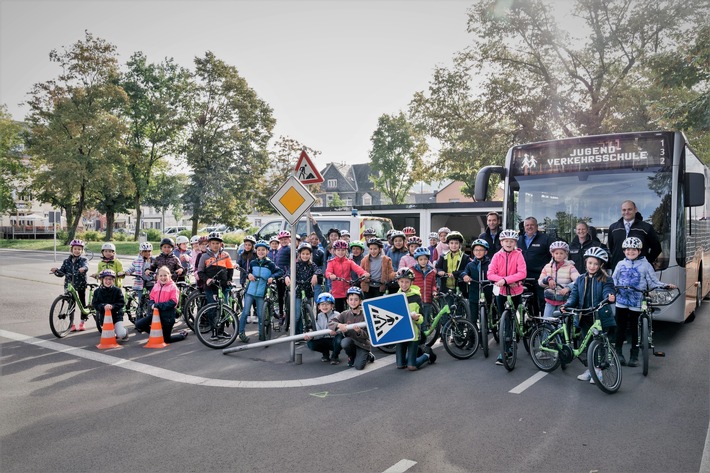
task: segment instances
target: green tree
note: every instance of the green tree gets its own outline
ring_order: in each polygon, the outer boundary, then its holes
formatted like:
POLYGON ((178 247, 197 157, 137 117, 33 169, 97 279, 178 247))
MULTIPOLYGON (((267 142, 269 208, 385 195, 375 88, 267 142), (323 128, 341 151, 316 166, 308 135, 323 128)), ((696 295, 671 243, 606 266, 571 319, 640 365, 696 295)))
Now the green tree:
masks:
POLYGON ((369 156, 372 172, 371 178, 375 189, 383 193, 394 205, 403 203, 415 182, 426 179, 423 159, 428 149, 423 133, 419 130, 401 112, 395 116, 384 114, 378 120, 378 126, 371 138, 372 146, 369 156))
POLYGON ((74 237, 83 212, 94 204, 91 200, 92 195, 100 195, 105 177, 101 175, 112 168, 112 162, 124 138, 125 127, 117 113, 126 101, 126 94, 118 84, 119 72, 115 46, 86 32, 84 38, 68 49, 50 51, 50 61, 59 65, 62 71, 56 79, 34 85, 27 103, 30 109, 27 121, 31 128, 29 143, 34 168, 39 170, 34 175, 33 186, 38 192, 40 199, 64 209, 69 224, 67 242, 74 237))
POLYGON ((345 201, 341 198, 340 197, 338 193, 332 193, 332 198, 329 204, 328 204, 330 208, 336 209, 345 207, 345 201))
POLYGON ((23 180, 27 173, 27 168, 22 164, 23 152, 23 128, 21 124, 14 121, 8 111, 4 104, 0 106, 0 214, 4 214, 10 212, 15 209, 15 204, 12 193, 18 183, 23 180))
MULTIPOLYGON (((180 210, 175 209, 182 209, 182 197, 188 184, 189 179, 186 174, 170 174, 166 165, 156 167, 155 174, 150 182, 150 186, 147 190, 143 198, 143 203, 160 211, 162 215, 162 221, 164 226, 166 212, 172 209, 173 213, 176 218, 180 214, 180 210)), ((198 233, 194 230, 193 234, 198 233)), ((166 229, 162 228, 163 232, 166 229)))
POLYGON ((135 52, 127 63, 128 71, 123 75, 121 83, 129 98, 126 114, 130 124, 128 139, 128 171, 135 185, 133 208, 136 213, 135 236, 137 240, 140 229, 142 199, 151 185, 152 175, 161 161, 177 155, 181 144, 182 133, 187 123, 186 106, 192 86, 191 76, 188 70, 177 65, 171 57, 157 64, 149 63, 143 52, 135 52))
POLYGON ((272 109, 256 93, 239 74, 236 68, 221 61, 211 52, 207 52, 204 57, 195 59, 196 92, 190 106, 190 119, 185 155, 192 172, 184 197, 187 209, 192 213, 192 232, 196 233, 199 222, 204 220, 235 226, 243 226, 243 220, 258 189, 257 183, 265 175, 269 165, 267 145, 270 139, 275 121, 272 115, 272 109))

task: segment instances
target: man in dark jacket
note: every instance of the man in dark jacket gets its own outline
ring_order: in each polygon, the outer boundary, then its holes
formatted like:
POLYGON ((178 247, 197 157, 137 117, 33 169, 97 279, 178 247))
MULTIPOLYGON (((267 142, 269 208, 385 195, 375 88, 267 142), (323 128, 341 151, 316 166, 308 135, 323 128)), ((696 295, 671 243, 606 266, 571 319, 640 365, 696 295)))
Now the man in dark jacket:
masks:
MULTIPOLYGON (((531 278, 538 279, 545 265, 550 261, 551 257, 549 249, 550 245, 549 237, 545 234, 538 231, 538 221, 533 217, 527 217, 524 221, 524 233, 519 237, 517 246, 522 251, 525 261, 527 269, 527 278, 531 278)), ((541 315, 544 311, 544 289, 537 284, 532 283, 535 291, 537 305, 541 315)))
POLYGON ((484 232, 480 234, 478 238, 486 241, 490 245, 487 251, 487 255, 490 257, 502 248, 499 239, 499 234, 501 230, 500 223, 500 218, 496 212, 489 212, 486 217, 487 226, 484 232))
POLYGON ((636 204, 633 201, 627 200, 622 203, 621 207, 622 217, 617 221, 611 224, 609 228, 608 245, 611 256, 610 268, 613 270, 618 262, 624 259, 622 244, 627 237, 638 237, 642 242, 643 246, 640 256, 645 256, 649 263, 653 264, 662 251, 658 236, 651 224, 644 222, 641 215, 637 210, 636 204))

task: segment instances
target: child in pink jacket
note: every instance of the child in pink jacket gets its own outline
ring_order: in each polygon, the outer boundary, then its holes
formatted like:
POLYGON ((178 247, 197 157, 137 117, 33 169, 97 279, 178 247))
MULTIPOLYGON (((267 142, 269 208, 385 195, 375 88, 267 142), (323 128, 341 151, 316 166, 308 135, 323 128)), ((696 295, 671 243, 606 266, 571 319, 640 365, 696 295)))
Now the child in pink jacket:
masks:
MULTIPOLYGON (((151 291, 150 295, 151 305, 159 310, 164 342, 169 343, 181 341, 187 337, 188 331, 184 330, 175 335, 171 334, 176 318, 176 309, 179 299, 179 291, 177 286, 171 277, 171 273, 167 266, 163 266, 158 269, 158 280, 151 291)), ((136 321, 135 325, 135 329, 143 332, 149 332, 152 321, 152 314, 136 321)))

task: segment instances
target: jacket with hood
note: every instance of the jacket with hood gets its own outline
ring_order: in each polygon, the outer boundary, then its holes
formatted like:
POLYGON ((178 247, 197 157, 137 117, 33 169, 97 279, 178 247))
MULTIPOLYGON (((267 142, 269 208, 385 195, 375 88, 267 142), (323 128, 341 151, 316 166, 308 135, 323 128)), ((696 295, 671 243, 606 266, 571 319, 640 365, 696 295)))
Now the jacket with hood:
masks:
MULTIPOLYGON (((526 277, 527 273, 526 263, 521 250, 517 248, 510 252, 506 252, 503 248, 494 254, 489 265, 487 275, 488 279, 495 282, 505 279, 505 282, 510 285, 510 295, 515 296, 523 293, 524 289, 522 282, 526 277)), ((508 290, 505 286, 500 288, 500 295, 508 295, 508 290)))

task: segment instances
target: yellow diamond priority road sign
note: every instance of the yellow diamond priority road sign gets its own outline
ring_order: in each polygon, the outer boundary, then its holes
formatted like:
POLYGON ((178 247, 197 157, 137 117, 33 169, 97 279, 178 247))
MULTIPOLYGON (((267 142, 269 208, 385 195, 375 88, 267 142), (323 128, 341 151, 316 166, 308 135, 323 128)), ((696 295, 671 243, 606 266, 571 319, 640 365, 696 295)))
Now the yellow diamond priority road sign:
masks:
POLYGON ((316 199, 304 185, 295 176, 290 176, 289 178, 274 195, 270 198, 270 202, 275 209, 291 224, 295 224, 306 211, 314 204, 316 199))

